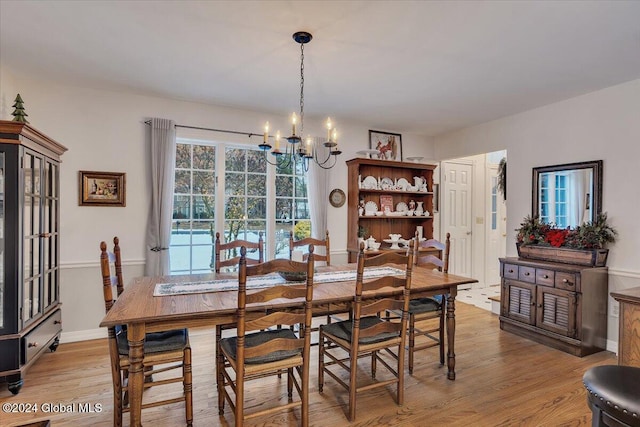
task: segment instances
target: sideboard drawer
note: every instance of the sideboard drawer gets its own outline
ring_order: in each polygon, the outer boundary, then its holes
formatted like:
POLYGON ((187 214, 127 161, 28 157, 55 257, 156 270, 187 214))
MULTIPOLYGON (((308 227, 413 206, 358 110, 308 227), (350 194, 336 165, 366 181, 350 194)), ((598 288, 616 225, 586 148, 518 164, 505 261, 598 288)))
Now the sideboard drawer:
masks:
POLYGON ((536 268, 536 284, 548 286, 554 287, 554 277, 555 271, 546 269, 536 268))
POLYGON ((518 267, 517 265, 505 263, 504 266, 503 277, 505 278, 514 279, 518 280, 518 267))
POLYGON ((28 363, 32 358, 43 350, 62 330, 61 319, 61 310, 57 310, 38 326, 23 337, 25 357, 24 363, 28 363))
POLYGON ((577 291, 576 284, 577 283, 576 279, 576 275, 572 273, 560 272, 556 272, 555 279, 555 287, 560 289, 564 289, 568 290, 577 291))
POLYGON ((519 266, 518 279, 525 282, 531 283, 535 283, 536 279, 536 272, 535 274, 536 269, 532 267, 523 266, 519 266))

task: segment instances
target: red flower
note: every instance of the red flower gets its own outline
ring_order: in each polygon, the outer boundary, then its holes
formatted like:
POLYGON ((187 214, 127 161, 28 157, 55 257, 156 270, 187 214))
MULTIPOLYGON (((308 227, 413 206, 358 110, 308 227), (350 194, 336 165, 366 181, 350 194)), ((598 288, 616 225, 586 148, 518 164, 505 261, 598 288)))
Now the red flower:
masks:
POLYGON ((546 232, 545 237, 545 241, 549 243, 551 246, 558 247, 562 246, 564 243, 568 234, 568 230, 564 229, 551 229, 546 232))

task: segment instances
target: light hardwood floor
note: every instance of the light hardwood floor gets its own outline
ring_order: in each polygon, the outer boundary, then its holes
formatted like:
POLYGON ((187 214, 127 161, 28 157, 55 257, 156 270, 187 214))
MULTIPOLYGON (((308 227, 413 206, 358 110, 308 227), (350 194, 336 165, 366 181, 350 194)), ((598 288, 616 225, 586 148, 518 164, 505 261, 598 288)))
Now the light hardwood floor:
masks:
MULTIPOLYGON (((588 367, 605 364, 616 364, 616 355, 605 351, 581 359, 499 330, 498 317, 487 311, 459 302, 456 307, 456 381, 446 380, 446 368, 439 365, 436 348, 418 353, 414 374, 406 376, 405 404, 400 407, 395 404, 392 388, 364 393, 358 399, 357 419, 352 426, 590 426, 591 417, 581 379, 588 367)), ((39 419, 51 419, 53 426, 108 426, 112 424, 112 388, 106 339, 60 345, 56 353, 47 353, 28 371, 22 391, 16 396, 11 395, 4 384, 0 383, 0 403, 38 403, 40 411, 34 414, 8 414, 0 411, 0 426, 15 426, 39 419), (77 412, 44 414, 41 409, 43 403, 74 404, 102 404, 102 412, 90 414, 77 412)), ((218 416, 214 369, 214 328, 192 331, 193 366, 194 426, 233 426, 233 417, 228 407, 223 417, 218 416)), ((330 378, 326 379, 325 392, 320 395, 317 390, 317 357, 313 358, 311 376, 310 425, 339 427, 350 425, 345 416, 347 393, 330 378)), ((184 407, 180 403, 143 411, 143 422, 148 426, 160 427, 184 425, 184 407)), ((285 380, 275 378, 247 387, 247 407, 260 404, 265 395, 272 400, 286 394, 285 380)), ((298 410, 252 421, 246 425, 259 426, 298 425, 299 414, 298 410)), ((317 356, 317 347, 312 347, 312 355, 317 356)), ((362 370, 368 369, 363 359, 362 370)))

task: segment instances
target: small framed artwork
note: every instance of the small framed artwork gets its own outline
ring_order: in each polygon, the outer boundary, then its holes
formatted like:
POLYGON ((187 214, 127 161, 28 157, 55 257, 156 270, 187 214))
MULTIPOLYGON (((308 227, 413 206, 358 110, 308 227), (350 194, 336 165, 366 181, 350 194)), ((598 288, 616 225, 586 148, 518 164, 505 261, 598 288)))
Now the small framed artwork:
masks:
POLYGON ((379 159, 402 161, 402 147, 401 134, 391 133, 373 130, 369 130, 370 149, 377 150, 379 159))
POLYGON ((79 171, 79 206, 117 206, 122 207, 126 206, 126 174, 118 172, 79 171))
POLYGON ((380 209, 381 211, 385 211, 388 207, 389 211, 393 211, 394 209, 393 200, 393 196, 389 195, 380 195, 380 209))

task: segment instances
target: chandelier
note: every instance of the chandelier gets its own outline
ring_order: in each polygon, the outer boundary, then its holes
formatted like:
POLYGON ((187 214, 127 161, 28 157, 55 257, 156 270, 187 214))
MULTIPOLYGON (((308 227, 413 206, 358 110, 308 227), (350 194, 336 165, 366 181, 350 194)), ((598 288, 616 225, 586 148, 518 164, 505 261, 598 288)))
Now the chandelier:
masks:
POLYGON ((318 144, 308 135, 304 143, 301 136, 304 132, 304 45, 312 40, 312 34, 300 31, 293 34, 293 38, 300 46, 300 97, 299 128, 298 124, 298 115, 294 112, 291 117, 292 135, 284 138, 286 144, 283 151, 280 146, 281 137, 279 131, 276 132, 273 147, 269 142, 269 121, 265 125, 263 142, 258 146, 265 154, 265 159, 268 163, 281 168, 288 168, 300 164, 305 172, 309 169, 310 162, 314 161, 318 166, 324 169, 331 169, 337 163, 337 156, 341 154, 337 142, 337 132, 329 117, 326 122, 327 138, 325 142, 318 144), (269 161, 268 151, 275 157, 275 161, 269 161), (327 148, 322 151, 321 146, 327 148))

